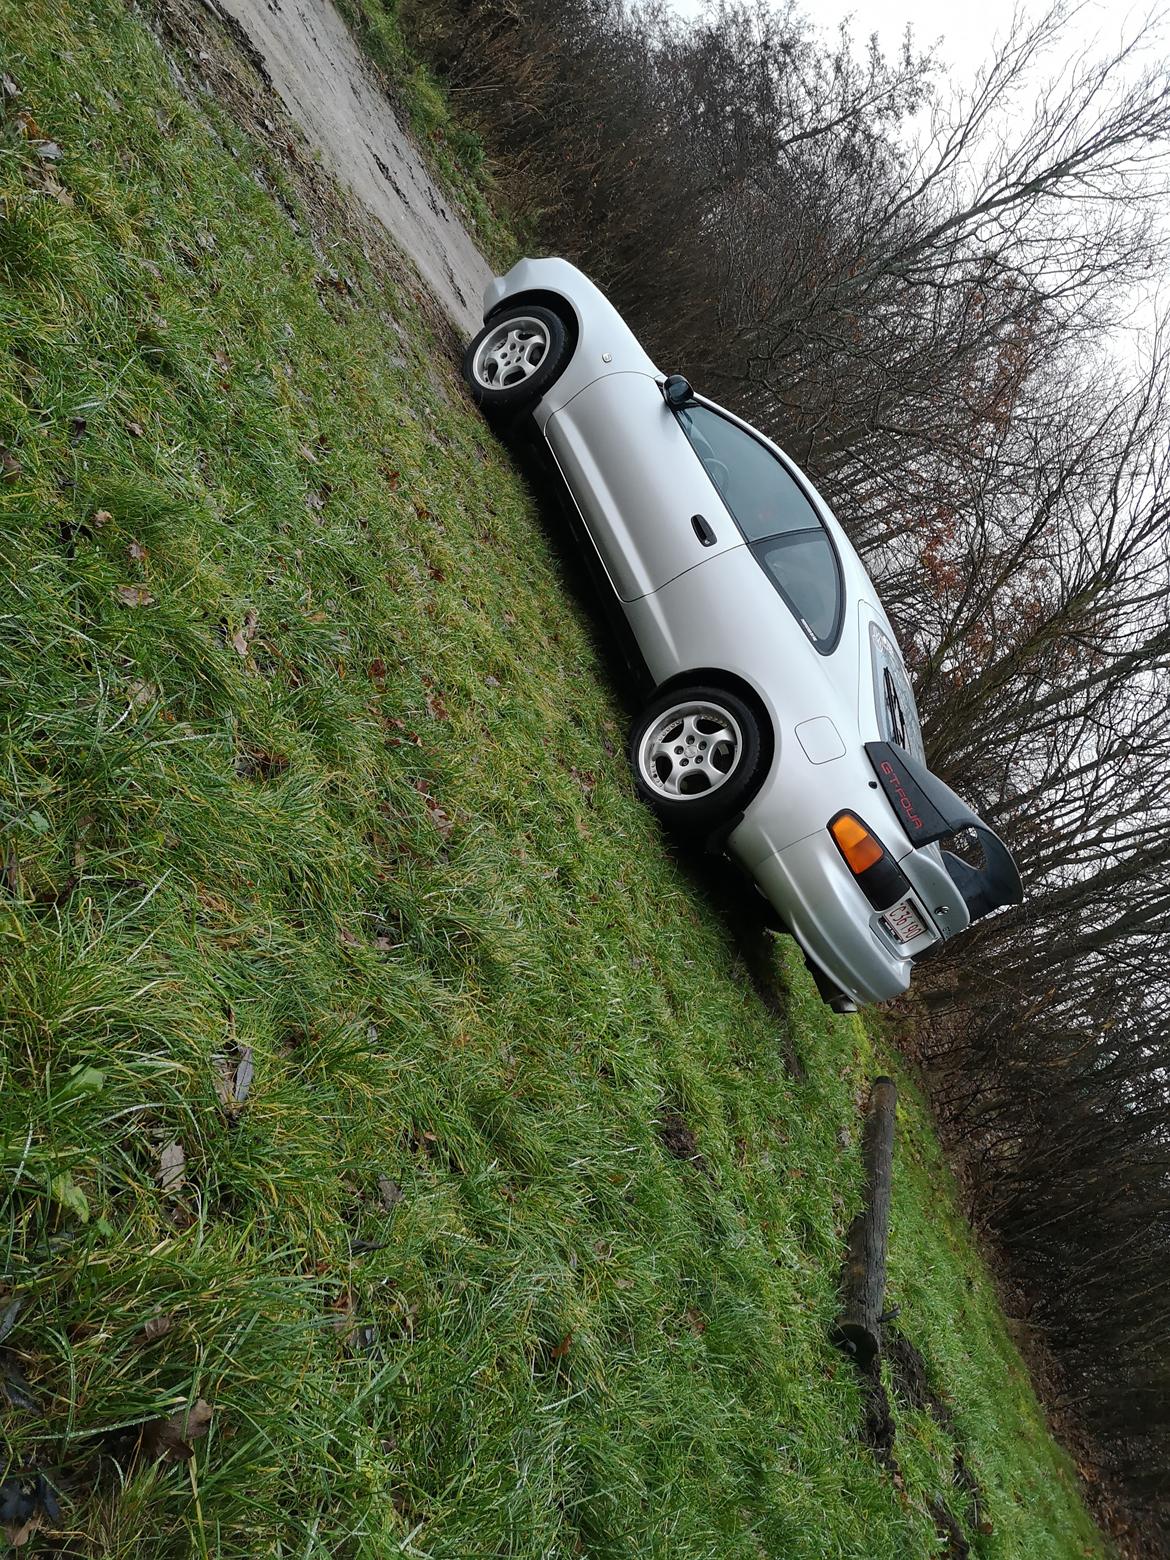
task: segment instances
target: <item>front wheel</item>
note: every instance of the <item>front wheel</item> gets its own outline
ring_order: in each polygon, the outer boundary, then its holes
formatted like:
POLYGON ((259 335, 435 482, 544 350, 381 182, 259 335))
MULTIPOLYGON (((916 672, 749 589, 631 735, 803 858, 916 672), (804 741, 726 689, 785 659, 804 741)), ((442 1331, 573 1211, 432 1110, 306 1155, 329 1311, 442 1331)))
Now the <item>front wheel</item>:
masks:
POLYGON ((733 817, 751 797, 759 778, 763 748, 759 719, 743 700, 733 694, 716 688, 698 686, 674 691, 655 699, 633 724, 629 752, 637 790, 666 824, 688 834, 711 828, 733 817))
POLYGON ((552 310, 534 305, 521 305, 494 315, 470 343, 464 356, 463 373, 473 397, 485 412, 521 411, 535 404, 559 375, 572 350, 564 323, 552 310))

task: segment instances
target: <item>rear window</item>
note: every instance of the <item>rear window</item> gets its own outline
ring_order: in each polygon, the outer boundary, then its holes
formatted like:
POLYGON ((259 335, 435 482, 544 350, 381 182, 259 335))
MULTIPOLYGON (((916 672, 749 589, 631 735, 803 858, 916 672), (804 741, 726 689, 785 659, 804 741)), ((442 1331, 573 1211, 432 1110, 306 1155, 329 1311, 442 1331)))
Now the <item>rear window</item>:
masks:
POLYGON ((870 624, 870 637, 875 699, 879 730, 883 741, 895 743, 921 762, 925 763, 925 753, 916 703, 900 650, 891 638, 877 622, 870 624))
POLYGON ((840 583, 840 573, 835 552, 824 530, 820 528, 795 532, 754 545, 752 551, 811 639, 821 649, 830 649, 837 638, 843 598, 840 583))

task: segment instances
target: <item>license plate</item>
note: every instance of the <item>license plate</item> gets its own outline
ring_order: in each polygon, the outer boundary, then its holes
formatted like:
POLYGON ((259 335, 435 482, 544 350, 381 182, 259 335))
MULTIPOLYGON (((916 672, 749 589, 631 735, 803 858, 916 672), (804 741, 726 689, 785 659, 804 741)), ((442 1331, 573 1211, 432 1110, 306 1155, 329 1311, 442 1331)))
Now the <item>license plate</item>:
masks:
POLYGON ((896 940, 903 944, 909 944, 926 933, 927 929, 910 899, 904 899, 883 912, 881 919, 883 923, 896 940))

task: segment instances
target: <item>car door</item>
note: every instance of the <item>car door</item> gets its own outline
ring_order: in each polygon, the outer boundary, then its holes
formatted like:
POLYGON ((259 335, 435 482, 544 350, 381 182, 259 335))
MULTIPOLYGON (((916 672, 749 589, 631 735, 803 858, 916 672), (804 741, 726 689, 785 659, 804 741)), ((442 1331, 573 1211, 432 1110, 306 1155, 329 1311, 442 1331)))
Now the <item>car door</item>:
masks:
MULTIPOLYGON (((846 568, 864 576, 843 535, 837 538, 826 505, 788 459, 752 428, 710 403, 697 399, 678 410, 677 421, 719 494, 720 511, 728 515, 744 543, 626 606, 626 615, 651 675, 658 684, 696 668, 718 668, 740 677, 756 689, 780 726, 846 713, 839 729, 856 731, 856 628, 848 623, 846 568)), ((842 747, 840 734, 830 742, 827 746, 842 747)))
POLYGON ((592 382, 547 421, 544 434, 620 598, 628 603, 650 594, 697 565, 745 542, 721 501, 705 463, 651 376, 637 372, 616 372, 592 382))
POLYGON ((755 560, 788 607, 809 640, 823 656, 831 654, 838 644, 843 624, 843 576, 840 556, 808 485, 760 435, 710 403, 697 400, 678 411, 678 421, 720 495, 721 504, 730 515, 755 560))

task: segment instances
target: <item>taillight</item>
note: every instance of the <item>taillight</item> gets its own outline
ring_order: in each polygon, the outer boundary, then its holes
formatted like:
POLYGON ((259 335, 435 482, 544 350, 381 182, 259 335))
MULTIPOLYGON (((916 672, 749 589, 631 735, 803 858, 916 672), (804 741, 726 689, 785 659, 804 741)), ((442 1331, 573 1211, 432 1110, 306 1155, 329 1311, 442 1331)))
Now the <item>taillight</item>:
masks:
POLYGON ((896 862, 862 821, 851 812, 840 812, 829 822, 828 829, 836 845, 869 902, 878 910, 884 910, 911 891, 910 885, 896 862))
POLYGON ((880 861, 885 853, 881 845, 860 820, 851 813, 844 812, 837 815, 829 824, 829 829, 841 853, 854 874, 859 876, 880 861))

